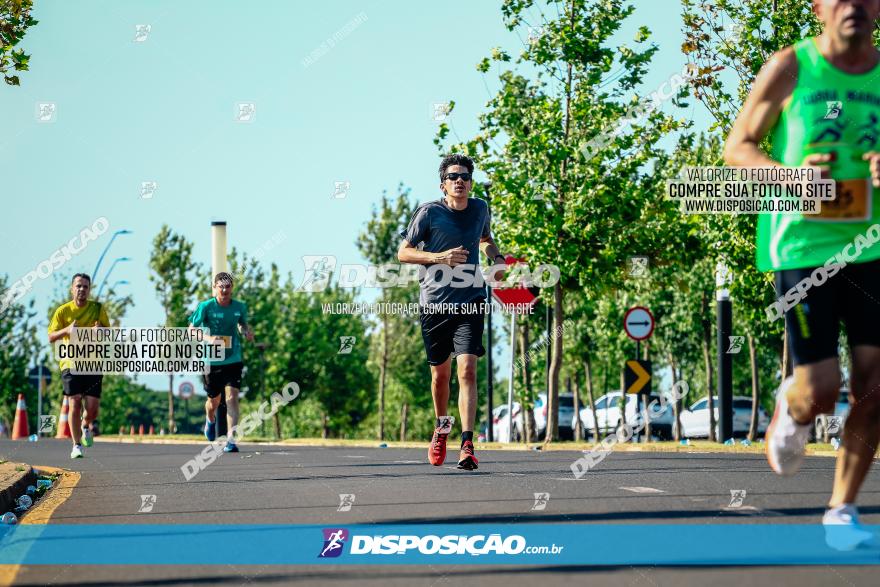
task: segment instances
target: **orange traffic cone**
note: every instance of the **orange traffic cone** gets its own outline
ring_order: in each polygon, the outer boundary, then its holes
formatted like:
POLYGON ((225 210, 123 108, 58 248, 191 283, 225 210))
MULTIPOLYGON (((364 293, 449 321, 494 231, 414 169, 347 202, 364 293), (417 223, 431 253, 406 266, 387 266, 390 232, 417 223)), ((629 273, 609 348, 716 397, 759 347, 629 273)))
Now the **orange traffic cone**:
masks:
POLYGON ((149 428, 149 435, 154 435, 155 433, 154 428, 155 427, 151 424, 149 428))
POLYGON ((138 434, 141 436, 145 435, 144 434, 144 426, 142 423, 139 425, 139 429, 138 434))
POLYGON ((13 440, 25 438, 29 437, 29 429, 27 419, 27 410, 24 395, 20 393, 18 396, 15 417, 11 439, 13 440))
POLYGON ((62 407, 57 430, 55 438, 71 438, 71 433, 69 425, 69 400, 66 395, 63 399, 62 407))
POLYGON ((133 423, 130 427, 130 435, 133 436, 134 434, 134 427, 133 423))

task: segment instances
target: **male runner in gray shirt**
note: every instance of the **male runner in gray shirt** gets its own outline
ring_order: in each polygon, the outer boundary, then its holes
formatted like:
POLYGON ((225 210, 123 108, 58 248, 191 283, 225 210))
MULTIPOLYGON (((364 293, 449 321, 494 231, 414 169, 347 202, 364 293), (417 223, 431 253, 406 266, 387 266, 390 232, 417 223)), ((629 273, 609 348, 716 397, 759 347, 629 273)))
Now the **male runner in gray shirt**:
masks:
POLYGON ((425 265, 425 270, 420 273, 421 330, 432 377, 432 394, 437 421, 429 451, 429 462, 438 467, 445 461, 447 437, 454 419, 447 416, 451 370, 451 357, 457 357, 457 371, 460 392, 458 402, 462 428, 459 468, 470 470, 477 469, 478 461, 474 454, 473 432, 477 401, 476 376, 477 359, 485 354, 482 341, 486 296, 485 283, 479 268, 479 254, 480 250, 499 267, 492 279, 498 280, 505 261, 492 238, 487 204, 482 200, 470 198, 474 165, 470 157, 454 154, 443 158, 439 170, 444 198, 419 205, 406 230, 399 234, 403 238, 397 255, 400 262, 425 265))

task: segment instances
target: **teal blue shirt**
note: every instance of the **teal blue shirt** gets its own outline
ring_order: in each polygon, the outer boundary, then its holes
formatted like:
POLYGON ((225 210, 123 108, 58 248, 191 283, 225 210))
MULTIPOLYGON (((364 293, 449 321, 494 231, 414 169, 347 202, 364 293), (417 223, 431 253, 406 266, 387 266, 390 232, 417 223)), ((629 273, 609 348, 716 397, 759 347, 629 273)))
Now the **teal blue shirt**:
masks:
POLYGON ((201 302, 189 318, 189 322, 196 327, 206 326, 212 336, 219 336, 228 337, 226 343, 226 354, 223 361, 211 361, 211 365, 223 365, 242 362, 241 340, 238 330, 238 325, 247 326, 247 311, 246 306, 243 302, 233 299, 228 306, 221 306, 214 297, 206 301, 201 302))

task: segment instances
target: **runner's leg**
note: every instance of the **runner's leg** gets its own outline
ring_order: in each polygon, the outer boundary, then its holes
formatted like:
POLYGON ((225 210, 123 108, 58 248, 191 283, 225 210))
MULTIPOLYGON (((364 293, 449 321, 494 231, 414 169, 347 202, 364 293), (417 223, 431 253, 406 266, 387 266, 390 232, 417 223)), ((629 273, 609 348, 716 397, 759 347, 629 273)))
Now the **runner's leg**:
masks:
POLYGON ((459 384, 459 393, 458 404, 462 427, 462 432, 473 432, 476 413, 477 401, 477 389, 476 380, 477 356, 469 354, 461 354, 457 356, 457 372, 459 384))
POLYGON ((436 418, 447 415, 450 391, 449 385, 451 376, 451 357, 443 363, 439 365, 430 365, 432 380, 432 395, 435 413, 436 418))
MULTIPOLYGON (((858 492, 873 461, 880 438, 880 348, 871 346, 854 346, 852 350, 853 365, 850 380, 850 411, 846 419, 843 434, 843 443, 838 455, 833 491, 829 504, 829 508, 855 502, 858 492)), ((833 413, 833 407, 824 413, 833 413)))
POLYGON ((98 417, 100 401, 99 397, 84 395, 83 400, 85 408, 82 423, 82 428, 84 429, 89 427, 98 417))
POLYGON ((68 395, 69 407, 69 419, 68 423, 71 434, 73 445, 77 445, 81 444, 81 440, 82 430, 81 426, 82 412, 82 395, 68 395))
POLYGON ((840 382, 840 368, 838 358, 834 357, 821 360, 817 362, 804 365, 799 365, 794 368, 794 382, 788 391, 789 412, 796 421, 801 424, 812 424, 816 416, 825 413, 833 413, 835 403, 839 394, 840 382))
POLYGON ((213 422, 215 421, 215 415, 220 402, 220 396, 218 395, 214 397, 207 397, 205 404, 205 410, 208 421, 213 422))
MULTIPOLYGON (((236 440, 233 438, 234 428, 238 424, 239 411, 239 389, 230 386, 225 387, 226 396, 227 416, 227 437, 229 442, 233 442, 236 440)), ((219 402, 219 395, 218 397, 218 404, 219 402)))

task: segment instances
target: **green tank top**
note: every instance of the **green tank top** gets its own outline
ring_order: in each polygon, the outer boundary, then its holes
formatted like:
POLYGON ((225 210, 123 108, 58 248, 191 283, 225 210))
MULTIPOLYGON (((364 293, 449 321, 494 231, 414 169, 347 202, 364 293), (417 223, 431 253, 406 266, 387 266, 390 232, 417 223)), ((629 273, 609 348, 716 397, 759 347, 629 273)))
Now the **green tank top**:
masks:
MULTIPOLYGON (((877 150, 880 143, 880 65, 865 74, 848 74, 831 65, 821 54, 815 38, 808 38, 794 45, 798 68, 798 79, 791 98, 772 131, 772 158, 787 166, 800 166, 808 154, 836 152, 836 160, 830 164, 831 176, 836 182, 836 201, 821 201, 821 214, 779 213, 759 215, 757 234, 757 267, 764 271, 817 267, 824 263, 880 219, 880 190, 872 190, 869 164, 861 158, 867 152, 877 150)), ((880 258, 880 245, 864 249, 855 262, 866 262, 880 258)))

